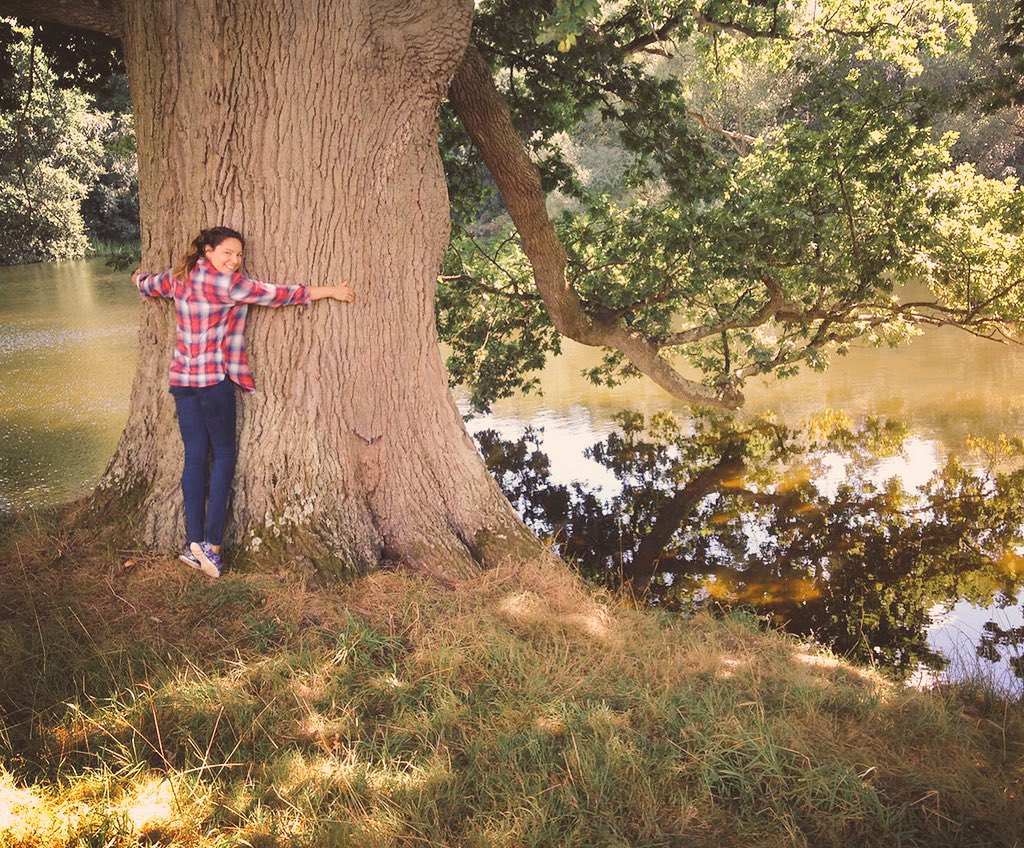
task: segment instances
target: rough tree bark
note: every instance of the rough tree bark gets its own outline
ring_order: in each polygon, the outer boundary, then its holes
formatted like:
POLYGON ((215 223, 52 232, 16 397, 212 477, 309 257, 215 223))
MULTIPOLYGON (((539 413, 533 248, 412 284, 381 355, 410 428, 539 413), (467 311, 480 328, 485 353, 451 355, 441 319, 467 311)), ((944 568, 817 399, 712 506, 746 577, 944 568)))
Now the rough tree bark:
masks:
MULTIPOLYGON (((305 308, 251 309, 247 339, 258 391, 241 402, 239 462, 229 519, 229 542, 286 534, 358 571, 395 559, 443 580, 455 580, 511 556, 543 551, 487 473, 450 394, 436 336, 434 305, 436 279, 449 234, 448 199, 437 145, 439 104, 468 41, 473 0, 245 0, 226 6, 213 0, 127 0, 107 17, 117 16, 136 114, 144 269, 166 269, 203 225, 228 224, 247 235, 247 272, 275 283, 333 282, 347 275, 358 296, 352 305, 324 301, 305 308)), ((129 420, 101 488, 110 495, 137 503, 139 535, 149 545, 169 550, 184 541, 179 481, 182 453, 166 376, 174 337, 173 308, 164 301, 142 305, 138 370, 131 396, 129 420)), ((85 2, 88 14, 65 21, 89 24, 97 3, 85 2)), ((64 14, 74 3, 50 2, 64 14)), ((20 12, 30 20, 38 6, 20 12)))

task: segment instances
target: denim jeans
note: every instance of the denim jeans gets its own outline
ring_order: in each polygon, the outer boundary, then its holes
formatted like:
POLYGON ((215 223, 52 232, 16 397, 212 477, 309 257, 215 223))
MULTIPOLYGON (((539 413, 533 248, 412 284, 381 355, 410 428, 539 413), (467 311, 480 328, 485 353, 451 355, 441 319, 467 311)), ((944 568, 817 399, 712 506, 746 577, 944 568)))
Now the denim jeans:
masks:
POLYGON ((220 545, 223 536, 227 507, 236 461, 236 401, 233 382, 227 376, 220 383, 206 387, 171 386, 170 392, 175 398, 178 421, 184 445, 184 466, 181 480, 185 508, 186 530, 189 541, 205 541, 212 545, 220 545))

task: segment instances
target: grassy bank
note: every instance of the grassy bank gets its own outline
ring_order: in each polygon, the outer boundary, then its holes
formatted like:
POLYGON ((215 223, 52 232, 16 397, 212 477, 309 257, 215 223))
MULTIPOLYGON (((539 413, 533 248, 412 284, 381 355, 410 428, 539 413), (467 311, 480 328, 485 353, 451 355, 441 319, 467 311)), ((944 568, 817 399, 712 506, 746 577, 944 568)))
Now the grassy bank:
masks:
POLYGON ((679 619, 637 610, 583 588, 562 567, 547 563, 488 573, 452 592, 402 573, 381 573, 344 586, 324 587, 298 563, 269 569, 238 562, 233 573, 214 583, 176 562, 118 551, 105 538, 62 527, 59 520, 28 519, 8 529, 0 545, 0 701, 0 844, 9 845, 368 846, 1017 845, 1024 836, 1024 724, 1019 707, 953 690, 929 694, 907 691, 740 617, 679 619))
POLYGON ((141 254, 141 242, 119 242, 107 241, 96 239, 90 239, 89 246, 86 252, 86 258, 95 257, 111 257, 126 254, 141 254))

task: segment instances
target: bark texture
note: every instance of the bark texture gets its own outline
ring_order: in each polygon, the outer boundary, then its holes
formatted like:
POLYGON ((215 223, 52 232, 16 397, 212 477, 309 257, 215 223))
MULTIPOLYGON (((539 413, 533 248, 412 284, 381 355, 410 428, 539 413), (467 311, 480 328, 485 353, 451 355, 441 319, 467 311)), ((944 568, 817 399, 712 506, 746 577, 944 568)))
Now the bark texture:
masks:
MULTIPOLYGON (((202 227, 224 223, 247 235, 247 273, 278 284, 330 283, 347 276, 357 294, 354 305, 326 301, 275 310, 251 307, 247 341, 258 392, 241 400, 239 461, 229 518, 228 541, 299 537, 358 571, 395 559, 445 580, 454 580, 514 553, 525 555, 542 550, 486 471, 450 394, 436 335, 434 308, 436 278, 449 234, 448 199, 437 145, 439 104, 467 42, 473 7, 471 0, 299 0, 286 4, 247 0, 226 6, 211 0, 125 0, 121 31, 135 110, 138 142, 144 270, 168 268, 202 227)), ((128 423, 101 487, 116 496, 135 493, 142 541, 167 550, 184 542, 179 480, 183 453, 166 376, 174 338, 174 313, 168 301, 142 304, 139 362, 128 423)))

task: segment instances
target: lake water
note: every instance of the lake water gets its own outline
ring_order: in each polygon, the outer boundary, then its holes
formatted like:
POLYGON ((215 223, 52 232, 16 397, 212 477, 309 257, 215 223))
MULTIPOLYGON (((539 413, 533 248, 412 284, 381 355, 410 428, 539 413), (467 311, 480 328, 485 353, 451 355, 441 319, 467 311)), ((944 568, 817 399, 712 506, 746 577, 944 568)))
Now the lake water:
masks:
MULTIPOLYGON (((110 271, 99 259, 0 269, 0 510, 56 503, 84 494, 97 482, 114 448, 125 419, 135 363, 139 301, 126 273, 110 271)), ((901 350, 856 348, 824 373, 804 373, 782 384, 765 380, 747 386, 748 411, 774 411, 783 422, 795 424, 825 407, 841 410, 854 418, 872 414, 898 417, 912 426, 902 457, 884 464, 879 473, 899 475, 909 488, 925 482, 948 452, 960 450, 966 436, 1024 435, 1024 351, 988 342, 948 328, 932 329, 901 350)), ((493 428, 507 438, 518 438, 527 425, 543 428, 543 448, 551 460, 554 481, 584 480, 614 493, 618 483, 606 468, 584 457, 583 451, 616 429, 612 416, 625 408, 648 414, 667 407, 685 417, 689 410, 645 378, 611 389, 590 385, 579 372, 598 363, 599 352, 565 340, 563 355, 549 363, 540 379, 542 393, 497 402, 491 415, 469 418, 470 432, 493 428)), ((983 609, 961 601, 934 611, 928 642, 955 660, 973 659, 973 646, 990 620, 1007 629, 1024 625, 1023 595, 1005 609, 983 609)), ((1006 654, 997 662, 980 661, 982 670, 1012 689, 1021 683, 1008 672, 1006 654)), ((455 393, 464 414, 470 412, 459 391, 455 393)))

